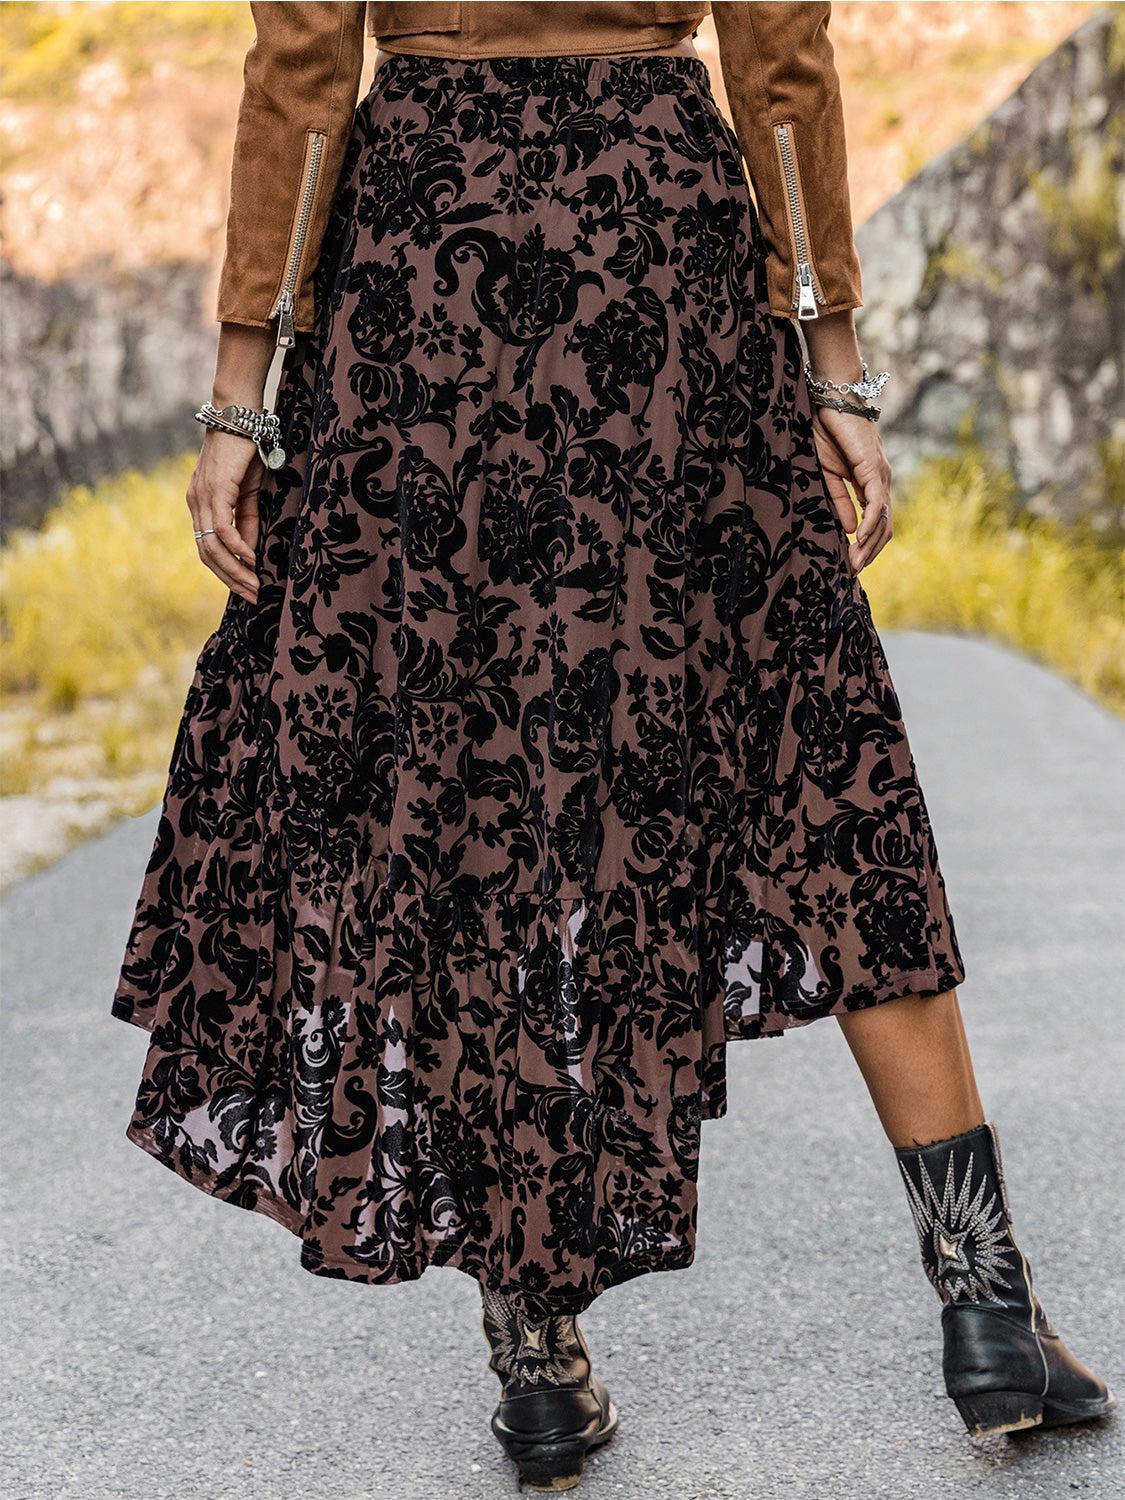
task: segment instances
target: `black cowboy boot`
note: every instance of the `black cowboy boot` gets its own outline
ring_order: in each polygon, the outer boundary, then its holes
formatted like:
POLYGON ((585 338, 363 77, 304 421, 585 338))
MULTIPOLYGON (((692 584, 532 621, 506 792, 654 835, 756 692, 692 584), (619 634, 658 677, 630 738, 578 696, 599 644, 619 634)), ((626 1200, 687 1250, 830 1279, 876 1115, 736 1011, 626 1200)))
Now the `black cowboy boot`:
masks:
POLYGON ((1047 1320, 1032 1288, 1030 1269, 1014 1238, 995 1128, 986 1122, 968 1133, 923 1147, 895 1150, 906 1184, 921 1245, 924 1267, 942 1302, 945 1386, 973 1437, 1073 1423, 1109 1413, 1117 1403, 1106 1385, 1072 1356, 1047 1320))
POLYGON ((555 1315, 533 1322, 502 1295, 486 1290, 483 1294, 483 1327, 491 1349, 490 1365, 502 1382, 502 1396, 491 1422, 493 1433, 518 1467, 521 1480, 537 1490, 559 1492, 579 1484, 587 1451, 607 1441, 617 1428, 618 1416, 603 1384, 592 1376, 589 1351, 574 1315, 555 1315))

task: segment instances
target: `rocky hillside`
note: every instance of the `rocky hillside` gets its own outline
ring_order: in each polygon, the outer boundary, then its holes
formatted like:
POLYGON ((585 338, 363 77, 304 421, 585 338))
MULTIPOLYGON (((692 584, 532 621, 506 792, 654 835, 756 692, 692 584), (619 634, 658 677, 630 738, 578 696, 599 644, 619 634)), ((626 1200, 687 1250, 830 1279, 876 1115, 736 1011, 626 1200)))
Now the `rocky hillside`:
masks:
POLYGON ((1066 517, 1088 515, 1103 527, 1120 521, 1125 465, 1125 18, 1119 9, 1091 18, 964 141, 927 166, 859 230, 866 285, 861 335, 870 360, 895 372, 883 406, 892 459, 906 471, 925 455, 953 451, 970 427, 996 457, 1006 462, 1024 499, 1066 517))

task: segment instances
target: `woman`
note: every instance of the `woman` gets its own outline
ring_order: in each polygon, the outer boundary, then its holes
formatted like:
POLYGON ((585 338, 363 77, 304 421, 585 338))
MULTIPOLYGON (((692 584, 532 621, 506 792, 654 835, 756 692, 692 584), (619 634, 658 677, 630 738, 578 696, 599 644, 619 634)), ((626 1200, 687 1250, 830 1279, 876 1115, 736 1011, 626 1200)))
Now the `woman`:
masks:
POLYGON ((860 297, 827 4, 715 6, 736 137, 721 119, 690 41, 705 4, 370 4, 382 62, 359 110, 363 6, 260 4, 237 133, 215 387, 188 499, 201 558, 231 589, 222 622, 199 656, 114 1009, 153 1034, 129 1137, 205 1191, 277 1219, 302 1238, 302 1265, 324 1276, 393 1283, 446 1263, 477 1278, 501 1397, 492 1428, 528 1482, 567 1489, 618 1421, 574 1318, 610 1285, 693 1259, 699 1121, 725 1112, 725 1044, 836 1015, 898 1155, 929 1276, 943 1303, 946 1384, 971 1432, 1001 1432, 1106 1413, 1114 1399, 1063 1347, 1044 1319, 1012 1231, 994 1131, 985 1124, 956 998, 963 971, 924 805, 881 648, 856 576, 890 540, 889 472, 852 320, 860 297), (262 408, 274 345, 286 351, 275 416, 262 408))

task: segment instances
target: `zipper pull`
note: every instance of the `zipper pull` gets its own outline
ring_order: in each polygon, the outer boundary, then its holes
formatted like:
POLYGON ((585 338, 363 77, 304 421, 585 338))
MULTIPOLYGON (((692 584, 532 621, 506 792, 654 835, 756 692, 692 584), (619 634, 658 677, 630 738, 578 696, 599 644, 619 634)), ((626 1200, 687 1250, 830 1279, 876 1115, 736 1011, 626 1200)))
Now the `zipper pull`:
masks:
POLYGON ((295 343, 295 330, 294 323, 295 311, 293 293, 287 290, 281 293, 277 303, 278 327, 277 331, 276 348, 289 348, 295 343))
POLYGON ((810 265, 805 260, 797 263, 797 316, 799 320, 811 320, 819 317, 810 265))

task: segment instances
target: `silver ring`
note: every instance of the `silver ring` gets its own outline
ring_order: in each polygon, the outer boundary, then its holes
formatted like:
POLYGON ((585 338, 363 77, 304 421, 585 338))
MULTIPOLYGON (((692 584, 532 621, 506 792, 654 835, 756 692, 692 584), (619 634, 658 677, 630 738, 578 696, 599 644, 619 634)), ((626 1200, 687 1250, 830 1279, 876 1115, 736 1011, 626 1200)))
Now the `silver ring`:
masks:
POLYGON ((193 534, 197 540, 208 534, 214 534, 214 528, 209 528, 204 530, 195 530, 193 534))

